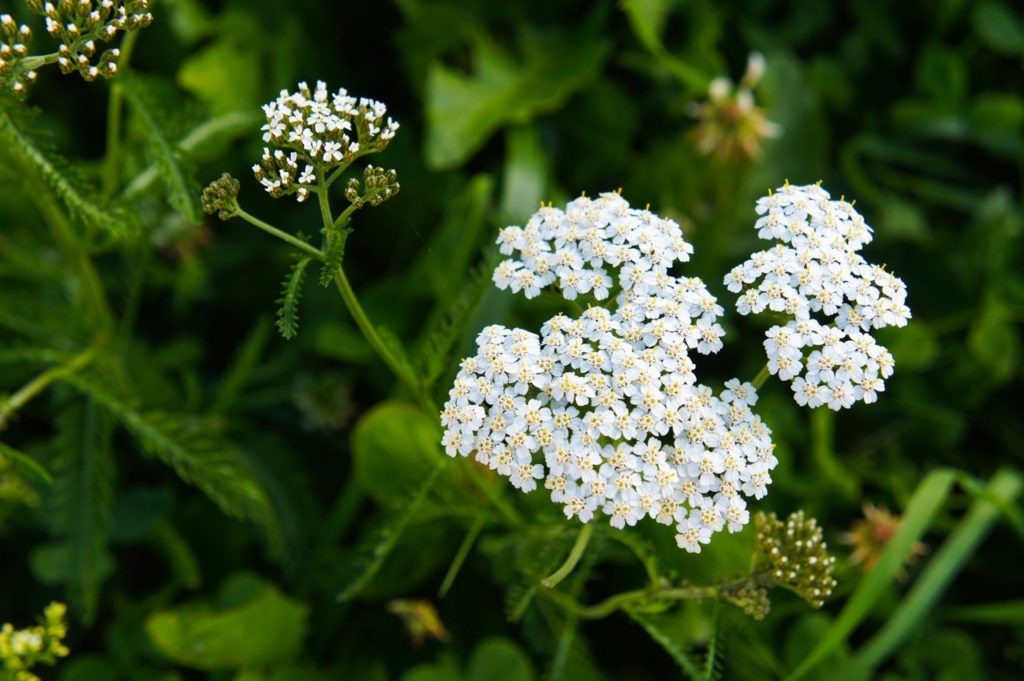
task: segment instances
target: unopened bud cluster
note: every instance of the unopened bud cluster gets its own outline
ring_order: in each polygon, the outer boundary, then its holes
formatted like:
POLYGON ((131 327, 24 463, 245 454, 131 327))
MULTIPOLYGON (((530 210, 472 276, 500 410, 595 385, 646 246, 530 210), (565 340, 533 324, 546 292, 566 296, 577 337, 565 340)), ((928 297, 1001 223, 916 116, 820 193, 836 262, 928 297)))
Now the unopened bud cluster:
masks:
POLYGON ((29 7, 37 13, 45 17, 46 29, 50 36, 59 41, 57 64, 63 74, 69 74, 76 71, 87 81, 92 81, 100 77, 111 78, 117 73, 120 52, 116 47, 100 51, 98 43, 113 41, 119 32, 137 30, 149 26, 153 19, 147 0, 61 0, 55 3, 27 0, 29 7))
POLYGON ((10 89, 15 95, 22 95, 28 86, 36 80, 36 72, 23 66, 22 61, 28 54, 28 45, 32 37, 32 30, 26 25, 18 25, 10 15, 4 13, 0 18, 0 90, 10 89))
POLYGON ((347 200, 357 208, 361 208, 366 204, 377 207, 398 193, 400 186, 397 180, 397 173, 394 169, 388 170, 370 165, 364 171, 362 185, 357 178, 350 179, 347 185, 345 195, 347 200))
POLYGON ((211 215, 216 213, 221 220, 227 220, 234 216, 238 209, 237 198, 240 188, 240 182, 227 173, 224 174, 205 188, 201 196, 201 206, 204 212, 211 215))
POLYGON ((30 671, 38 664, 54 664, 58 658, 65 657, 70 653, 62 641, 67 634, 66 619, 67 608, 64 604, 55 602, 46 607, 38 625, 30 628, 16 630, 9 622, 0 628, 0 678, 10 678, 19 681, 39 681, 39 677, 30 671))
POLYGON ((770 585, 783 587, 791 590, 815 608, 821 607, 836 585, 833 573, 835 558, 828 554, 821 530, 815 519, 805 519, 803 511, 796 511, 783 522, 773 514, 758 513, 755 519, 757 531, 756 540, 758 553, 765 558, 763 568, 766 572, 770 585))
POLYGON ((324 173, 339 167, 345 167, 360 156, 385 150, 397 131, 400 124, 386 117, 387 107, 382 103, 371 99, 350 97, 344 88, 329 95, 325 82, 319 81, 312 92, 306 83, 299 83, 297 93, 282 91, 277 99, 263 107, 267 120, 263 127, 263 140, 274 148, 266 147, 260 163, 253 166, 255 177, 274 198, 294 194, 299 202, 304 201, 315 186, 325 179, 324 173))

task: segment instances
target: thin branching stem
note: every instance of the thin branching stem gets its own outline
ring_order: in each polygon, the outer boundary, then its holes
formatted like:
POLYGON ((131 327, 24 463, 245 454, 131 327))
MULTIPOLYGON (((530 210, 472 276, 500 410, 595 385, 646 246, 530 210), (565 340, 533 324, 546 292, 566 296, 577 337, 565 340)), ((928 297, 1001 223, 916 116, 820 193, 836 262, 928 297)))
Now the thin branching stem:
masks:
POLYGON ((74 373, 88 364, 95 356, 98 345, 94 343, 62 364, 46 370, 30 381, 12 395, 5 401, 0 404, 0 432, 6 427, 10 418, 14 414, 53 383, 66 376, 74 373))
POLYGON ((653 590, 645 589, 623 592, 594 605, 588 606, 582 604, 567 594, 555 589, 544 589, 540 592, 575 617, 582 619, 601 619, 619 610, 638 605, 645 602, 701 599, 715 597, 719 591, 719 587, 710 586, 706 587, 684 587, 653 590))
MULTIPOLYGON (((111 85, 108 101, 106 140, 106 151, 101 180, 102 194, 104 198, 110 198, 117 190, 120 183, 120 160, 123 114, 123 87, 121 83, 115 81, 111 85)), ((139 32, 128 32, 121 44, 121 55, 118 62, 118 66, 121 71, 127 68, 135 45, 138 39, 139 32)))
POLYGON ((323 260, 324 256, 322 252, 310 244, 269 224, 250 214, 240 207, 236 207, 234 214, 260 229, 280 239, 301 250, 316 259, 323 260))
POLYGON ((585 523, 578 534, 575 542, 568 556, 563 564, 553 573, 542 581, 543 586, 550 589, 555 587, 570 574, 584 554, 594 530, 594 523, 585 523))
POLYGON ((760 389, 770 376, 771 374, 767 364, 760 370, 760 371, 753 380, 752 384, 755 390, 760 389))

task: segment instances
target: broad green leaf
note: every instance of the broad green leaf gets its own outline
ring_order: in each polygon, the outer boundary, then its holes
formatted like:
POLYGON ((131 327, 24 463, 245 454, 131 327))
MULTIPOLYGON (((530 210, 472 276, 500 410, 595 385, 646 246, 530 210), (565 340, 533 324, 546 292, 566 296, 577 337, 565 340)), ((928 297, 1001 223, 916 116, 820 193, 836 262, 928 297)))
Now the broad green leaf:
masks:
MULTIPOLYGON (((983 498, 978 498, 916 580, 912 589, 883 627, 862 649, 854 661, 853 668, 867 671, 873 669, 886 660, 913 631, 925 623, 935 605, 967 561, 973 554, 1001 513, 999 506, 983 498)), ((1017 471, 1003 470, 996 474, 988 485, 990 494, 1005 503, 1012 503, 1024 486, 1024 479, 1017 471)))
POLYGON ((439 462, 447 459, 440 447, 440 431, 436 416, 426 414, 414 405, 397 402, 387 402, 374 408, 360 419, 352 436, 352 451, 354 475, 365 492, 380 504, 386 506, 393 505, 398 497, 417 487, 426 475, 436 467, 439 462))
POLYGON ((582 39, 528 40, 523 47, 524 63, 517 63, 487 38, 479 37, 473 48, 473 72, 466 76, 438 63, 433 64, 427 75, 427 129, 426 152, 428 165, 436 169, 452 168, 467 160, 501 126, 510 123, 526 123, 538 114, 555 110, 577 89, 595 75, 608 54, 608 43, 582 39))
POLYGON ((1024 54, 1024 28, 1021 17, 1018 16, 1002 2, 990 1, 981 3, 975 6, 971 14, 971 22, 975 31, 988 47, 1004 55, 1009 56, 1024 54))
POLYGON ((535 677, 533 670, 528 657, 515 643, 507 639, 499 638, 493 638, 485 641, 478 646, 474 652, 470 662, 466 681, 532 681, 535 677))
POLYGON ((258 106, 264 93, 261 69, 255 68, 262 60, 257 43, 231 36, 220 39, 190 56, 182 65, 177 74, 177 82, 184 89, 206 103, 215 115, 258 106))
MULTIPOLYGON (((268 583, 255 590, 245 589, 247 598, 227 607, 217 608, 201 603, 194 603, 155 613, 145 623, 146 632, 158 650, 169 659, 180 665, 205 671, 238 669, 245 667, 261 667, 286 661, 298 654, 306 634, 308 607, 282 594, 276 587, 268 583)), ((229 592, 233 585, 230 581, 223 589, 229 592)))
POLYGON ((544 149, 536 126, 522 126, 508 129, 506 133, 506 153, 499 214, 502 220, 511 224, 521 224, 527 220, 543 199, 549 178, 548 156, 544 149))
POLYGON ((934 516, 945 502, 955 479, 954 471, 939 469, 931 472, 921 481, 907 505, 898 530, 886 546, 873 569, 864 576, 838 616, 824 633, 815 647, 788 679, 794 680, 805 676, 809 671, 843 645, 847 638, 867 616, 883 592, 892 582, 901 569, 915 544, 929 527, 934 516))

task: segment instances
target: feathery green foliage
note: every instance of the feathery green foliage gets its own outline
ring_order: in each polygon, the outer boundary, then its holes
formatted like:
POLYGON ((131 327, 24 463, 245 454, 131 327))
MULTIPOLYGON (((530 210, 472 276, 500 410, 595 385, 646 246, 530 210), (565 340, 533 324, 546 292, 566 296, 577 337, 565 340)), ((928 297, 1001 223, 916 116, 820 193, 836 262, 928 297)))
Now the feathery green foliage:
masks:
MULTIPOLYGON (((3 142, 3 153, 11 157, 29 173, 44 182, 72 213, 88 226, 105 232, 117 239, 124 239, 136 234, 137 228, 121 209, 103 205, 97 201, 98 191, 85 185, 80 179, 76 178, 68 163, 46 147, 29 132, 32 124, 21 114, 15 115, 11 108, 0 100, 0 138, 3 142)), ((27 191, 35 191, 32 187, 27 191)))
POLYGON ((705 675, 702 671, 698 662, 693 659, 685 647, 660 625, 656 616, 631 609, 626 609, 627 615, 640 625, 653 641, 663 648, 676 663, 686 676, 695 681, 704 679, 705 675))
POLYGON ((272 511, 265 492, 251 473, 236 450, 229 445, 220 441, 197 420, 165 412, 137 410, 92 379, 78 375, 63 377, 66 382, 93 399, 134 436, 143 451, 158 458, 174 469, 182 480, 202 491, 227 514, 237 518, 250 520, 268 531, 268 535, 273 541, 274 523, 272 511))
POLYGON ((137 75, 121 79, 120 83, 146 137, 155 164, 164 183, 170 204, 192 222, 199 222, 203 217, 198 203, 199 187, 192 170, 188 167, 178 144, 172 140, 166 120, 166 111, 173 98, 159 95, 156 87, 137 75))
POLYGON ((281 297, 276 301, 279 305, 276 315, 277 319, 276 325, 280 333, 288 341, 297 335, 299 318, 298 309, 301 298, 306 269, 312 260, 309 256, 298 259, 283 282, 281 297))
POLYGON ((351 600, 360 594, 371 582, 378 573, 408 527, 413 521, 429 495, 442 470, 446 467, 448 461, 442 459, 427 473, 414 493, 405 501, 397 505, 396 510, 373 528, 366 532, 359 544, 346 559, 341 571, 341 587, 336 598, 341 601, 351 600))
POLYGON ((58 437, 56 441, 60 454, 53 484, 49 489, 47 508, 52 531, 59 542, 58 556, 61 563, 60 570, 70 601, 85 622, 92 622, 97 613, 102 581, 110 574, 112 562, 108 546, 113 517, 115 474, 111 436, 111 422, 106 413, 100 410, 94 398, 87 397, 65 408, 58 420, 58 437))

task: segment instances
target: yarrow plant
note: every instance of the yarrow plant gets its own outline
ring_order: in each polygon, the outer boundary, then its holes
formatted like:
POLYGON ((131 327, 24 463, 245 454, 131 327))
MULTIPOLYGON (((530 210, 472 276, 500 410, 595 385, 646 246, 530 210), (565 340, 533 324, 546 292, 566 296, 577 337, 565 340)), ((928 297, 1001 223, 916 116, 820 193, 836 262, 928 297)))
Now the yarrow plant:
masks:
POLYGON ((67 632, 66 618, 67 608, 63 603, 54 602, 47 606, 37 626, 16 630, 12 624, 6 622, 0 629, 0 681, 39 681, 39 676, 32 672, 33 668, 39 665, 54 665, 59 658, 66 657, 70 652, 63 642, 67 632))
POLYGON ((819 185, 795 186, 787 184, 757 201, 758 219, 755 224, 759 238, 784 242, 769 250, 759 252, 727 274, 725 283, 731 292, 742 292, 735 306, 743 316, 767 311, 791 316, 789 323, 771 326, 764 341, 770 373, 791 384, 796 403, 814 408, 825 404, 833 411, 851 407, 856 401, 874 403, 894 369, 893 357, 869 332, 888 326, 905 326, 910 317, 904 282, 881 266, 870 264, 858 253, 872 239, 871 229, 850 202, 833 200, 819 185))
POLYGON ((445 430, 443 444, 450 455, 470 456, 511 479, 513 485, 529 493, 540 480, 567 515, 588 523, 598 511, 607 515, 613 527, 621 528, 647 516, 660 523, 676 525, 679 546, 697 553, 716 531, 741 529, 749 520, 745 497, 763 498, 776 462, 769 430, 751 408, 758 401, 754 386, 733 379, 719 396, 697 382, 690 351, 708 355, 721 349, 723 330, 716 320, 723 310, 700 279, 673 277, 668 269, 688 260, 692 251, 677 223, 631 207, 618 193, 606 193, 596 199, 578 198, 563 211, 545 206, 522 228, 509 226, 498 238, 502 253, 519 257, 503 261, 494 272, 495 285, 535 298, 544 287, 556 287, 568 301, 590 292, 600 301, 616 290, 613 309, 592 306, 574 320, 560 314, 545 322, 539 334, 492 325, 479 334, 477 356, 464 360, 441 416, 445 430))

